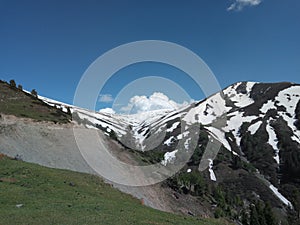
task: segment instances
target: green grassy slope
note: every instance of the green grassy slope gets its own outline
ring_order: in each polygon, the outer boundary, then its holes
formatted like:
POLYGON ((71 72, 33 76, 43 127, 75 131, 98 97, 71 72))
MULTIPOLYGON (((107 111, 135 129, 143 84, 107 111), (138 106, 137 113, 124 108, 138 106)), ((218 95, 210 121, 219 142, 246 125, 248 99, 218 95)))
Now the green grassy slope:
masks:
POLYGON ((23 92, 23 91, 11 86, 5 82, 0 81, 0 113, 10 115, 14 115, 20 117, 31 118, 40 121, 51 121, 59 123, 67 123, 71 119, 71 115, 63 112, 59 109, 57 109, 46 104, 42 101, 34 97, 27 93, 23 92))
POLYGON ((0 225, 11 224, 74 224, 148 224, 208 224, 227 224, 223 221, 208 219, 199 219, 187 216, 185 217, 159 211, 142 205, 141 201, 119 191, 104 183, 99 177, 91 175, 64 170, 54 169, 48 168, 33 164, 15 160, 0 155, 0 225), (20 208, 17 207, 18 204, 24 204, 20 208))

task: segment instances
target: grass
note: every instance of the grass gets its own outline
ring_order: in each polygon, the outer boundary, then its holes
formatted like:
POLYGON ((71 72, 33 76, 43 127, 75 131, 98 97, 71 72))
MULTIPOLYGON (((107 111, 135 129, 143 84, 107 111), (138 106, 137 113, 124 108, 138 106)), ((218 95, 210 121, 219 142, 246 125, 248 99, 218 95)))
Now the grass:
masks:
POLYGON ((186 216, 181 216, 159 211, 142 205, 141 201, 119 191, 104 182, 97 176, 64 170, 48 168, 33 164, 20 161, 14 160, 2 155, 0 158, 0 224, 28 224, 32 225, 37 224, 104 224, 108 225, 113 224, 165 224, 179 224, 183 225, 196 224, 212 225, 216 224, 224 224, 224 221, 212 219, 203 219, 186 216), (19 203, 23 205, 18 208, 19 203))
POLYGON ((5 82, 0 81, 0 113, 10 115, 14 115, 18 117, 22 117, 29 118, 39 121, 51 121, 57 123, 68 123, 71 119, 71 115, 63 112, 59 109, 50 106, 46 104, 42 101, 34 97, 27 93, 23 92, 23 91, 11 86, 5 82))

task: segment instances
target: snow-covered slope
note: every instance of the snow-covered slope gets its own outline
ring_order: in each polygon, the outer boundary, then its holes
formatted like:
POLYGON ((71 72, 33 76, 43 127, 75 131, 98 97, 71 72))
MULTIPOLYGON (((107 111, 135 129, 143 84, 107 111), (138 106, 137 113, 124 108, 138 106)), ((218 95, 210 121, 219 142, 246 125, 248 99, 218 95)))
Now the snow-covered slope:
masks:
POLYGON ((102 129, 108 136, 113 132, 120 138, 130 133, 130 137, 135 140, 137 149, 144 150, 148 138, 155 133, 163 132, 165 138, 161 144, 168 146, 183 138, 188 139, 188 126, 195 124, 201 124, 212 136, 223 144, 229 151, 233 151, 230 146, 233 141, 239 147, 241 143, 241 135, 240 130, 243 124, 248 123, 247 131, 254 135, 263 125, 269 136, 268 144, 274 148, 274 159, 279 164, 279 150, 277 144, 276 132, 271 122, 277 119, 282 118, 293 132, 292 140, 300 144, 300 132, 295 125, 296 120, 295 113, 297 103, 300 101, 300 86, 288 83, 275 84, 263 84, 252 82, 240 82, 227 87, 222 93, 217 93, 202 101, 190 105, 176 111, 164 110, 157 110, 144 113, 129 115, 115 114, 95 112, 69 105, 40 96, 39 98, 48 104, 61 109, 66 112, 70 109, 73 114, 73 118, 84 123, 86 127, 91 128, 102 129), (225 133, 233 133, 234 139, 225 137, 225 133), (222 117, 224 118, 221 124, 216 124, 222 117), (185 127, 181 127, 184 122, 185 127), (266 124, 262 123, 266 120, 266 124), (145 146, 141 148, 138 146, 145 146))

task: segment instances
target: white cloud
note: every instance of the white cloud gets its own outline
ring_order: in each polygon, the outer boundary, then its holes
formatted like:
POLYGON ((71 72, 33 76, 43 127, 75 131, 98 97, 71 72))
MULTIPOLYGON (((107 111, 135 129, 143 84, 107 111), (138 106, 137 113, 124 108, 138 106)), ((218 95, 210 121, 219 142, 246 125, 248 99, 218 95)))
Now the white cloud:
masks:
POLYGON ((109 103, 107 102, 112 102, 114 99, 111 94, 102 94, 100 95, 99 96, 98 101, 100 102, 109 103))
POLYGON ((102 113, 115 114, 115 111, 111 108, 102 108, 104 109, 100 109, 99 112, 102 113))
POLYGON ((259 5, 262 1, 263 0, 234 0, 234 1, 227 9, 227 11, 233 11, 231 10, 237 11, 241 11, 244 7, 251 6, 255 6, 259 5))
POLYGON ((187 102, 183 102, 182 104, 177 103, 164 94, 160 92, 154 92, 151 96, 147 97, 148 96, 135 96, 131 98, 127 106, 122 107, 120 110, 125 113, 132 114, 145 112, 162 109, 167 109, 174 110, 188 104, 187 102))

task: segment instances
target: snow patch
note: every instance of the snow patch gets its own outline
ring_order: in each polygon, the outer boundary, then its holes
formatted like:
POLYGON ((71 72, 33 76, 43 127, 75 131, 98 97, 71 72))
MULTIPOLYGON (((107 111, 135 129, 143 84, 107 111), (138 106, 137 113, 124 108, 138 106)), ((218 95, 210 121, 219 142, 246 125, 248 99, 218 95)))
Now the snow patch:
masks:
POLYGON ((227 115, 227 118, 229 118, 227 121, 227 125, 223 130, 226 132, 231 132, 234 134, 236 141, 236 143, 239 147, 240 145, 241 138, 239 134, 239 129, 245 121, 246 122, 251 122, 256 119, 257 119, 257 116, 246 116, 242 115, 245 114, 242 112, 236 111, 227 115))
POLYGON ((249 125, 248 131, 250 131, 251 135, 255 134, 259 128, 262 123, 262 121, 259 121, 255 123, 250 126, 249 125))
POLYGON ((213 168, 213 160, 212 159, 208 159, 209 163, 209 168, 210 178, 212 181, 216 181, 216 177, 214 172, 212 168, 213 168))
POLYGON ((269 187, 278 198, 286 205, 292 208, 293 208, 293 207, 290 201, 283 196, 278 190, 277 188, 272 185, 269 186, 269 187))
POLYGON ((94 129, 98 130, 99 129, 91 125, 86 124, 85 126, 89 129, 94 129))
POLYGON ((177 128, 180 123, 181 122, 176 122, 174 123, 173 123, 171 127, 166 130, 168 132, 172 132, 177 128))
POLYGON ((186 131, 182 133, 177 136, 177 139, 180 140, 185 137, 189 134, 189 131, 186 131))
POLYGON ((187 151, 189 148, 189 143, 191 139, 192 138, 189 138, 185 140, 184 146, 187 151))
POLYGON ((263 105, 260 110, 261 112, 265 114, 265 112, 266 114, 268 110, 273 109, 277 109, 273 100, 268 100, 268 102, 264 104, 263 105))
POLYGON ((231 148, 228 142, 225 137, 225 133, 222 131, 214 127, 206 127, 207 130, 211 132, 209 133, 217 140, 221 143, 222 143, 225 148, 230 151, 231 151, 231 148))
POLYGON ((190 109, 188 113, 184 116, 183 120, 187 122, 187 124, 202 123, 200 124, 206 125, 211 124, 216 118, 221 116, 227 112, 232 108, 230 107, 226 107, 226 104, 224 99, 219 92, 204 101, 196 107, 190 109))
POLYGON ((234 112, 227 115, 227 116, 229 119, 227 121, 226 131, 235 130, 237 128, 241 127, 241 125, 245 122, 251 122, 258 117, 254 116, 244 116, 244 113, 242 112, 236 111, 234 112))
POLYGON ((169 146, 173 143, 175 139, 174 136, 172 136, 168 138, 164 143, 165 145, 169 146))
POLYGON ((275 132, 273 127, 271 126, 270 125, 270 121, 269 119, 267 123, 266 130, 267 132, 269 137, 268 142, 271 145, 275 152, 275 154, 274 158, 278 165, 280 163, 279 152, 279 150, 277 146, 278 144, 278 140, 275 132))
POLYGON ((165 166, 169 163, 173 163, 171 162, 174 161, 176 157, 176 154, 178 150, 175 150, 171 152, 166 152, 164 155, 164 160, 162 160, 161 164, 165 166))
POLYGON ((293 115, 297 104, 300 99, 300 86, 294 86, 287 88, 279 92, 277 98, 276 96, 275 100, 279 101, 278 106, 284 106, 289 114, 293 115))
POLYGON ((224 94, 227 95, 237 108, 238 107, 245 107, 253 103, 254 103, 254 101, 250 96, 250 94, 252 89, 255 84, 255 82, 247 82, 246 85, 246 94, 240 93, 237 92, 236 89, 238 86, 242 84, 242 82, 239 82, 231 86, 224 90, 224 94))
POLYGON ((274 99, 279 102, 276 104, 279 106, 283 106, 286 108, 286 112, 282 112, 280 111, 278 112, 279 116, 282 116, 283 118, 287 123, 289 127, 293 130, 293 134, 292 139, 300 144, 300 130, 297 129, 294 124, 295 124, 296 119, 290 116, 290 115, 294 115, 297 103, 299 102, 300 98, 300 86, 294 86, 287 88, 279 92, 277 97, 274 99))

